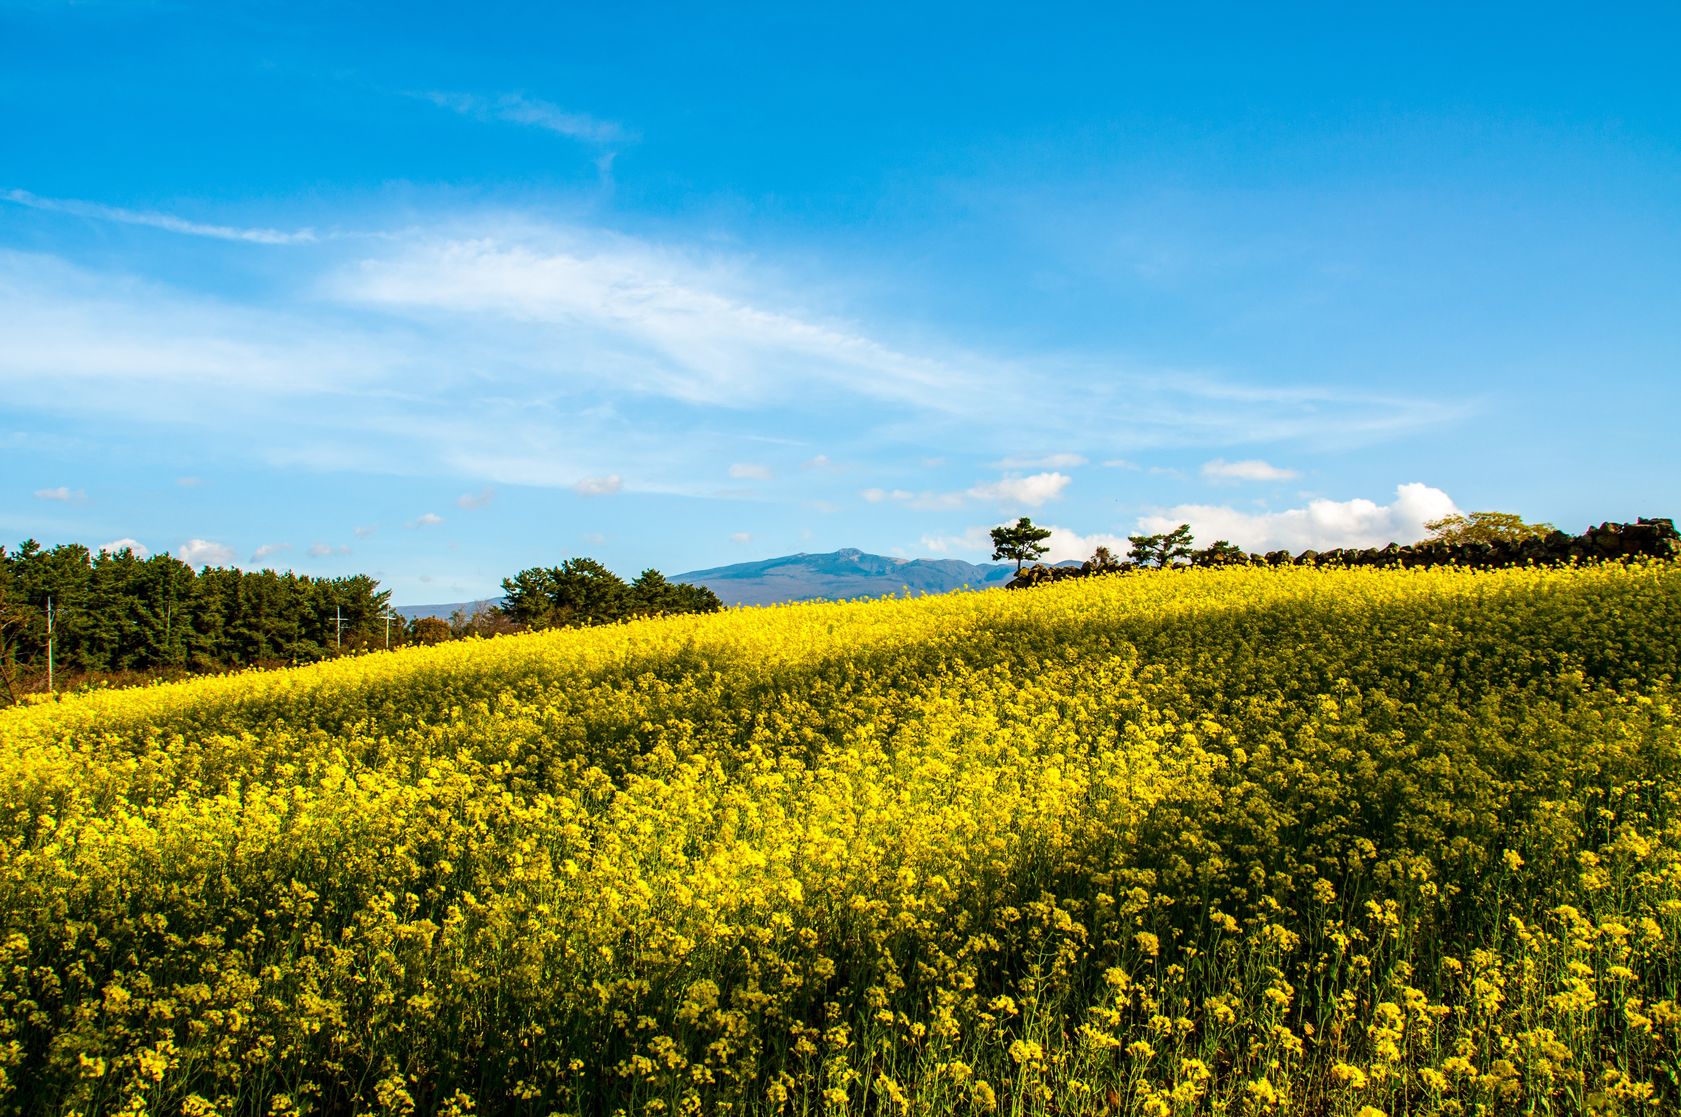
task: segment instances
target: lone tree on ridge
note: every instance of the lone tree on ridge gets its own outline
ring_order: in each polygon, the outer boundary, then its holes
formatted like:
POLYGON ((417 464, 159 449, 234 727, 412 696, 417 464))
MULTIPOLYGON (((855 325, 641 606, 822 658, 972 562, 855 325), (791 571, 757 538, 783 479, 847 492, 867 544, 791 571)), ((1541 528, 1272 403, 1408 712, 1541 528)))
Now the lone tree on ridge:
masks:
POLYGON ((1016 560, 1019 575, 1025 562, 1035 561, 1050 549, 1042 541, 1050 537, 1051 530, 1034 526, 1029 517, 1022 516, 1014 526, 1002 525, 991 529, 990 535, 994 546, 993 559, 1016 560))

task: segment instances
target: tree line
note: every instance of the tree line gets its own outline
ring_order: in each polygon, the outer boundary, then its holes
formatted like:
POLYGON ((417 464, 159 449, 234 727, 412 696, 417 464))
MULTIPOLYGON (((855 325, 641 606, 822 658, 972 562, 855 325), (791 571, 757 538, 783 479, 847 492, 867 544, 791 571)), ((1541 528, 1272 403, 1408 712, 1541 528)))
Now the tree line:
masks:
POLYGON ((316 578, 295 573, 192 566, 170 555, 137 556, 130 550, 96 553, 77 543, 46 548, 29 539, 12 551, 0 546, 0 700, 15 699, 46 667, 50 618, 54 667, 65 676, 135 672, 203 672, 248 665, 305 662, 343 650, 367 647, 383 640, 389 594, 370 576, 316 578))
POLYGON ((650 568, 628 583, 595 559, 580 557, 563 561, 558 566, 528 568, 501 582, 504 596, 499 604, 486 603, 471 613, 458 609, 451 618, 423 617, 414 620, 411 631, 414 642, 430 644, 472 636, 492 636, 516 632, 607 624, 655 616, 721 611, 724 603, 707 587, 669 581, 660 571, 650 568))
MULTIPOLYGON (((1082 567, 1095 572, 1169 567, 1174 565, 1215 566, 1249 561, 1246 551, 1223 538, 1204 548, 1195 548, 1190 525, 1182 523, 1168 532, 1128 535, 1129 551, 1124 560, 1114 555, 1107 546, 1099 546, 1082 567)), ((1495 545, 1548 537, 1558 529, 1546 522, 1529 523, 1513 512, 1483 511, 1466 515, 1457 513, 1424 523, 1427 535, 1422 542, 1454 545, 1478 543, 1495 545)), ((1050 550, 1045 542, 1053 532, 1036 525, 1025 515, 1012 525, 1001 525, 990 530, 994 560, 1015 560, 1018 576, 1026 563, 1035 563, 1050 550)))
POLYGON ((669 581, 652 568, 628 583, 591 558, 572 559, 550 568, 531 568, 503 581, 504 603, 447 620, 425 617, 409 622, 389 609, 390 592, 366 574, 324 579, 297 573, 190 565, 170 555, 139 556, 129 550, 95 552, 77 543, 45 548, 29 539, 11 551, 0 545, 0 705, 18 701, 24 693, 46 689, 50 624, 53 667, 58 685, 96 679, 131 679, 309 662, 342 653, 562 626, 609 623, 637 617, 721 609, 723 603, 708 589, 669 581))

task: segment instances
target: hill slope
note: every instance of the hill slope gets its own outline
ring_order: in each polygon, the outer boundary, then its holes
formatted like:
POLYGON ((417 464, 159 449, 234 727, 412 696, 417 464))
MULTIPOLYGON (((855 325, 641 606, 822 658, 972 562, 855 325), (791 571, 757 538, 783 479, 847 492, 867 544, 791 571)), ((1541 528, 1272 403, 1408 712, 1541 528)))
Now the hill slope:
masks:
POLYGON ((1681 567, 1609 566, 1547 570, 1184 570, 1092 579, 1023 592, 797 606, 499 638, 75 698, 0 715, 0 1112, 360 1112, 902 1112, 970 1114, 1580 1112, 1588 1095, 1652 1101, 1606 1112, 1677 1111, 1681 924, 1681 567))

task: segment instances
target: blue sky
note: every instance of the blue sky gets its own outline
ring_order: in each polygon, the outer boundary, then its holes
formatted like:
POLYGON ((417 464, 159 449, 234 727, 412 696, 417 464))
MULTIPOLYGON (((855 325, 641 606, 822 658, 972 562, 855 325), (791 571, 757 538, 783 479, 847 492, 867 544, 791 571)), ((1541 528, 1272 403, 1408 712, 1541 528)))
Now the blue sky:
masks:
POLYGON ((1681 7, 1375 6, 723 6, 58 3, 12 1, 0 16, 0 541, 121 543, 207 562, 377 575, 399 604, 470 599, 521 568, 586 553, 629 575, 838 548, 986 560, 985 529, 1023 514, 1057 529, 1055 558, 1189 519, 1199 535, 1266 549, 1404 540, 1445 510, 1504 509, 1577 531, 1591 521, 1681 513, 1674 421, 1681 394, 1681 7))

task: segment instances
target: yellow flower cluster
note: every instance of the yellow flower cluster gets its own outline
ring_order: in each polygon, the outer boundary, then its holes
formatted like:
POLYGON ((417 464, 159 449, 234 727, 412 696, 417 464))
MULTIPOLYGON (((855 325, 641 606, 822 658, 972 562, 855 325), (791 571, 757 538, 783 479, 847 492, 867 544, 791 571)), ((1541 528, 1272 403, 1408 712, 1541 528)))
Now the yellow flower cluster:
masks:
POLYGON ((1659 565, 1541 570, 1194 569, 1084 580, 1034 590, 739 611, 463 643, 72 699, 0 713, 0 1113, 256 1114, 335 1113, 1332 1114, 1651 1113, 1681 1108, 1681 730, 1681 568, 1659 565))

